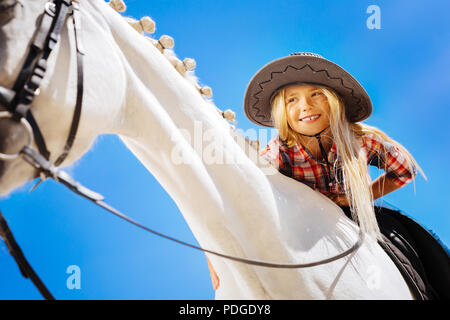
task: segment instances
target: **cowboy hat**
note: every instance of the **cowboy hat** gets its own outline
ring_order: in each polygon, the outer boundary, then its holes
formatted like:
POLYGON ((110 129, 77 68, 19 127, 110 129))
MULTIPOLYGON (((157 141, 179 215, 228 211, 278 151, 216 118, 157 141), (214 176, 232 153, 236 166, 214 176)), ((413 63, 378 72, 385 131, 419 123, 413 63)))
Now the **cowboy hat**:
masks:
POLYGON ((349 73, 339 66, 317 54, 305 52, 299 52, 275 60, 267 64, 256 73, 250 81, 245 92, 244 103, 244 110, 246 115, 253 123, 268 127, 273 127, 274 123, 271 117, 271 101, 276 94, 282 89, 294 84, 303 84, 320 85, 333 89, 340 97, 344 103, 346 116, 350 122, 356 122, 361 121, 369 117, 372 111, 372 104, 368 95, 361 85, 349 73))

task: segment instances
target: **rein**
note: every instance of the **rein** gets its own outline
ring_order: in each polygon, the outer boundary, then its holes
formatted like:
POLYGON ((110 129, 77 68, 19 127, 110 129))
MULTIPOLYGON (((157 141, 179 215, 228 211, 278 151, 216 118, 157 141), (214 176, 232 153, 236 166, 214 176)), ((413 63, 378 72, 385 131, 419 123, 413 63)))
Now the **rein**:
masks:
POLYGON ((118 217, 146 231, 188 247, 234 261, 262 267, 294 269, 312 267, 336 261, 356 251, 363 243, 364 235, 360 229, 358 240, 352 247, 341 253, 332 257, 314 262, 299 264, 284 264, 265 261, 241 258, 201 248, 153 230, 132 219, 104 202, 104 197, 100 194, 88 189, 76 181, 64 171, 60 170, 58 167, 68 155, 75 139, 81 114, 83 91, 83 48, 80 36, 81 27, 79 15, 79 3, 74 0, 55 0, 46 3, 43 17, 30 46, 29 52, 24 65, 16 81, 12 90, 4 87, 0 87, 0 104, 6 106, 8 111, 0 113, 0 118, 10 118, 20 123, 27 130, 29 137, 27 145, 17 154, 10 154, 0 153, 0 160, 9 161, 21 157, 39 172, 42 179, 51 178, 67 187, 73 192, 83 197, 118 217), (31 112, 30 108, 34 97, 39 94, 40 84, 45 74, 47 59, 55 46, 64 23, 69 15, 72 15, 76 42, 77 60, 77 91, 75 107, 70 132, 63 151, 53 164, 49 161, 50 153, 47 149, 43 136, 31 112), (32 148, 33 140, 38 145, 39 153, 32 148))
POLYGON ((138 227, 156 235, 186 246, 227 259, 252 265, 275 268, 285 268, 290 269, 311 267, 329 263, 344 257, 357 250, 361 245, 365 236, 360 229, 358 241, 349 249, 339 254, 329 258, 309 263, 299 264, 286 264, 274 263, 260 260, 248 259, 232 256, 209 250, 193 245, 153 230, 135 221, 103 201, 104 197, 100 194, 93 191, 83 186, 77 182, 64 171, 61 170, 53 165, 37 152, 28 146, 25 146, 20 153, 25 161, 26 161, 46 176, 52 178, 56 181, 64 185, 73 192, 83 197, 120 218, 138 227))

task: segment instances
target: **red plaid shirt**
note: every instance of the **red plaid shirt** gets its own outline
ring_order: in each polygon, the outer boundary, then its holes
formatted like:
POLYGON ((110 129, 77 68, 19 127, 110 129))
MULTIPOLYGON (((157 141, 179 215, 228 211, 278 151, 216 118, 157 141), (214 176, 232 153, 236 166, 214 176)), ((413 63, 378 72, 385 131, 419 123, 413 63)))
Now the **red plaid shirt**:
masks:
MULTIPOLYGON (((267 158, 271 163, 277 167, 280 172, 297 180, 326 195, 333 194, 345 194, 344 187, 342 180, 342 171, 340 159, 336 152, 336 146, 334 142, 327 156, 331 168, 329 168, 324 160, 322 161, 315 160, 311 155, 308 150, 298 143, 289 149, 286 144, 282 143, 278 135, 271 140, 265 148, 260 151, 260 154, 267 158)), ((359 140, 367 155, 367 163, 383 169, 396 185, 401 187, 412 181, 416 174, 415 167, 412 172, 407 169, 407 161, 398 148, 386 141, 376 134, 366 134, 359 140)))

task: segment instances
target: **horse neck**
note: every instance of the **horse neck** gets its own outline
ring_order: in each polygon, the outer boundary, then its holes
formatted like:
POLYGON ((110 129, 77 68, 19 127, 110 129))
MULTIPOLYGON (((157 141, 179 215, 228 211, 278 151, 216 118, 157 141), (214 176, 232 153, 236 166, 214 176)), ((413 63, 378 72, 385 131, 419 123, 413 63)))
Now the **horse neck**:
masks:
MULTIPOLYGON (((141 35, 135 32, 117 13, 105 9, 104 16, 120 51, 127 79, 126 97, 121 112, 122 121, 118 121, 113 131, 121 136, 126 145, 157 179, 178 205, 194 232, 199 231, 196 235, 213 233, 198 230, 209 224, 223 227, 232 216, 241 216, 243 207, 236 205, 236 200, 246 194, 245 199, 255 206, 253 212, 259 212, 261 218, 269 218, 274 209, 263 208, 263 200, 271 192, 265 175, 247 156, 230 134, 230 125, 220 116, 212 103, 205 100, 194 86, 179 74, 164 56, 148 41, 141 35), (203 139, 203 135, 209 133, 221 138, 220 146, 226 154, 236 160, 234 164, 204 164, 203 155, 214 143, 201 142, 196 145, 196 139, 203 139), (264 180, 267 188, 262 194, 253 191, 256 185, 264 180), (174 160, 180 150, 184 152, 188 163, 181 163, 174 160)), ((251 227, 248 220, 242 223, 242 228, 251 227)), ((252 206, 246 204, 247 209, 252 206)))
MULTIPOLYGON (((256 151, 250 148, 245 152, 234 139, 242 137, 230 135, 230 126, 217 112, 215 107, 201 96, 195 87, 180 75, 160 52, 149 42, 131 28, 117 13, 105 9, 104 15, 117 45, 127 80, 126 96, 120 114, 121 120, 116 122, 113 132, 119 134, 127 147, 155 177, 176 203, 201 246, 233 255, 287 263, 302 260, 302 254, 318 243, 325 247, 329 245, 341 248, 339 244, 323 241, 325 233, 330 237, 342 237, 343 230, 349 231, 349 225, 341 221, 336 207, 307 187, 283 176, 277 172, 268 177, 247 155, 252 155, 254 160, 256 151), (223 158, 225 163, 205 163, 204 157, 212 147, 217 147, 216 152, 221 151, 230 158, 223 158), (218 141, 196 144, 196 139, 202 140, 206 132, 220 138, 218 141), (183 151, 188 163, 174 161, 174 156, 183 151), (294 247, 296 254, 291 254, 294 247)), ((242 281, 241 285, 254 293, 258 292, 264 296, 261 283, 268 279, 285 277, 287 288, 299 296, 303 281, 302 270, 287 275, 281 270, 260 268, 256 270, 242 264, 234 264, 211 256, 216 270, 228 270, 242 281)), ((278 288, 278 283, 264 283, 269 291, 278 288)), ((320 257, 310 253, 304 260, 310 261, 320 257)))

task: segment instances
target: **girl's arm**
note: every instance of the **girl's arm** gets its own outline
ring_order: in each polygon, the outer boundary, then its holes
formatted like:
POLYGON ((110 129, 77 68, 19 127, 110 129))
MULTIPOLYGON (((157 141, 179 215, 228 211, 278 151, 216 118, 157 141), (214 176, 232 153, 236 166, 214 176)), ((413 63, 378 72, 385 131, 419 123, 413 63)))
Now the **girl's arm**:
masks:
MULTIPOLYGON (((373 200, 375 200, 402 187, 399 184, 394 182, 388 174, 384 173, 377 178, 372 184, 373 200)), ((348 206, 350 205, 345 195, 338 194, 334 194, 329 196, 330 199, 338 205, 343 206, 348 206)))
POLYGON ((385 173, 381 175, 372 183, 372 189, 374 201, 375 200, 379 198, 400 188, 402 187, 399 184, 394 182, 390 176, 385 173))

